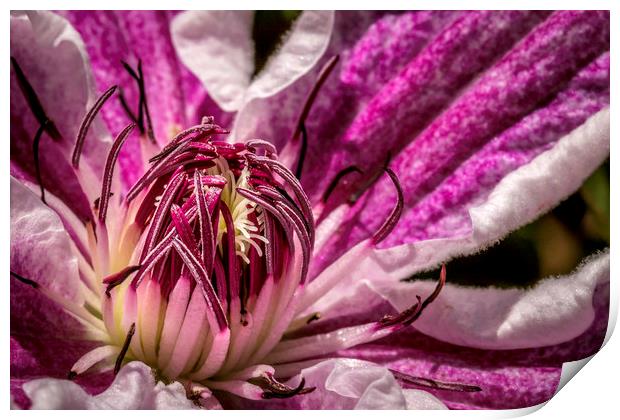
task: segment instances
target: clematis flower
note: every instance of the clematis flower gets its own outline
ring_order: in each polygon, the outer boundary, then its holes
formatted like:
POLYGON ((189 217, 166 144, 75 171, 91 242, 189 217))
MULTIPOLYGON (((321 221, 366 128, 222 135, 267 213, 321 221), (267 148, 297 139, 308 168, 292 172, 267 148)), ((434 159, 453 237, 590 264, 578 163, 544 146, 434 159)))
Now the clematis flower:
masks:
POLYGON ((450 284, 450 259, 482 250, 541 215, 572 194, 609 155, 609 14, 589 11, 423 12, 386 13, 318 11, 302 13, 262 70, 255 70, 251 12, 13 12, 11 25, 11 402, 20 408, 518 408, 548 401, 558 386, 562 363, 592 355, 602 344, 608 313, 609 253, 591 255, 570 275, 542 279, 530 288, 475 288, 450 284), (444 264, 438 280, 401 281, 444 264))

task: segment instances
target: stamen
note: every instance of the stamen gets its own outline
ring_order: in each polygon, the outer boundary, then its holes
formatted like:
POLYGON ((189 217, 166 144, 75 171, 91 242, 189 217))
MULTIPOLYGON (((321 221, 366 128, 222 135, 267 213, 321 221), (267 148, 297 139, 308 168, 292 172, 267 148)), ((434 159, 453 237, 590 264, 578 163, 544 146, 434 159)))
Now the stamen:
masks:
POLYGON ((15 58, 12 55, 10 58, 12 63, 19 87, 27 102, 30 109, 40 125, 44 125, 46 126, 45 130, 52 139, 56 140, 60 140, 62 137, 54 123, 47 115, 36 93, 15 58))
POLYGON ((39 158, 39 146, 41 137, 49 121, 50 120, 46 120, 42 125, 40 125, 35 135, 33 143, 33 156, 35 167, 35 172, 36 176, 40 189, 40 196, 43 203, 47 204, 45 197, 45 190, 41 174, 39 158))
POLYGON ((124 142, 135 126, 135 124, 131 123, 122 130, 115 140, 108 155, 104 171, 102 190, 100 198, 99 219, 100 223, 104 223, 107 214, 108 204, 110 196, 110 192, 113 176, 114 167, 122 146, 124 142))
POLYGON ((294 388, 288 386, 277 381, 270 372, 266 372, 259 377, 248 379, 248 382, 259 387, 264 391, 262 395, 262 399, 283 399, 292 397, 298 395, 308 394, 314 391, 317 387, 304 388, 305 384, 305 378, 302 378, 298 386, 294 388))
POLYGON ((35 289, 39 289, 39 284, 33 280, 24 277, 12 271, 10 271, 10 275, 11 275, 16 279, 21 282, 35 289))
POLYGON ((227 266, 228 270, 228 285, 230 289, 231 298, 235 298, 239 296, 239 292, 240 288, 238 283, 239 277, 237 269, 237 263, 235 237, 235 228, 231 213, 226 203, 220 203, 221 205, 220 209, 226 226, 226 233, 228 262, 227 266))
POLYGON ((391 369, 389 369, 397 380, 405 385, 408 385, 445 391, 470 392, 478 392, 482 390, 481 388, 475 385, 457 383, 453 382, 445 382, 427 378, 413 376, 391 369))
POLYGON ((301 130, 301 126, 305 121, 320 89, 327 79, 337 63, 339 59, 339 55, 335 55, 325 64, 319 73, 314 85, 307 97, 301 112, 298 118, 297 127, 293 135, 293 138, 297 138, 300 134, 301 130))
POLYGON ((397 191, 397 203, 388 217, 383 224, 375 234, 372 239, 373 243, 376 245, 383 241, 392 231, 400 218, 403 209, 404 195, 397 176, 390 168, 385 168, 385 171, 392 181, 397 191))
POLYGON ((87 113, 83 119, 79 128, 72 156, 72 161, 73 167, 77 169, 79 166, 79 162, 84 142, 89 128, 98 113, 105 103, 113 94, 116 90, 118 86, 112 86, 101 95, 87 113))
POLYGON ((360 197, 374 184, 385 171, 389 164, 391 160, 391 153, 389 150, 381 168, 372 174, 355 192, 351 194, 348 200, 349 205, 355 204, 360 197))
POLYGON ((141 265, 133 265, 127 267, 119 272, 112 275, 108 276, 103 279, 103 283, 108 285, 105 292, 108 298, 111 296, 110 293, 113 288, 121 284, 133 273, 140 269, 141 265))
POLYGON ((321 201, 324 203, 326 203, 328 199, 335 189, 342 178, 350 173, 355 172, 361 174, 363 173, 357 166, 353 165, 345 168, 338 172, 328 186, 322 196, 321 201))
POLYGON ((291 139, 291 142, 295 141, 301 137, 301 145, 297 164, 295 172, 297 179, 301 179, 301 175, 307 149, 307 134, 305 122, 318 93, 339 60, 339 56, 335 55, 325 64, 321 70, 313 87, 309 93, 302 109, 300 113, 296 127, 291 139))
POLYGON ((210 282, 207 274, 197 258, 184 243, 176 238, 173 242, 174 248, 182 259, 192 275, 197 284, 201 286, 202 292, 211 313, 214 317, 219 331, 223 331, 228 328, 228 322, 224 313, 220 302, 210 282))
MULTIPOLYGON (((96 211, 97 210, 99 209, 100 201, 101 198, 99 197, 93 201, 93 207, 96 211)), ((114 196, 114 193, 110 191, 109 196, 110 197, 114 196)))
POLYGON ((121 368, 122 362, 128 350, 131 343, 132 338, 135 333, 135 323, 132 323, 120 352, 116 360, 114 368, 114 375, 118 374, 121 368))
POLYGON ((379 323, 380 327, 385 327, 397 325, 407 326, 410 325, 418 319, 426 307, 435 300, 444 286, 446 281, 446 267, 443 265, 440 272, 440 278, 432 294, 430 295, 422 302, 420 296, 416 296, 417 300, 416 304, 397 315, 386 315, 379 323))
POLYGON ((213 263, 214 249, 216 240, 214 232, 211 218, 204 193, 204 185, 199 171, 195 171, 194 176, 194 190, 197 204, 200 227, 200 231, 202 248, 202 258, 208 274, 213 271, 213 263))

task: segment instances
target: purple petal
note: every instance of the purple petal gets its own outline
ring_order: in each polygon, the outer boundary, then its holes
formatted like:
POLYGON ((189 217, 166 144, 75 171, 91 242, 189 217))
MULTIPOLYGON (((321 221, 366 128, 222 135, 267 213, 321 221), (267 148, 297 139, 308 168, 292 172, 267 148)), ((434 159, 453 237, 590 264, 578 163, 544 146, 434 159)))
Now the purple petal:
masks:
MULTIPOLYGON (((137 112, 139 95, 136 83, 123 67, 121 60, 136 68, 140 59, 143 67, 148 105, 154 128, 155 136, 160 145, 166 144, 169 139, 190 122, 186 121, 183 74, 171 41, 169 30, 169 17, 165 12, 151 11, 112 12, 100 11, 71 11, 63 12, 83 37, 92 64, 98 88, 102 91, 113 85, 120 85, 132 111, 137 112)), ((143 170, 143 162, 139 136, 135 134, 129 139, 124 146, 119 159, 125 187, 134 182, 143 170)), ((113 98, 102 110, 103 116, 111 132, 118 133, 128 124, 129 118, 117 98, 113 98)))

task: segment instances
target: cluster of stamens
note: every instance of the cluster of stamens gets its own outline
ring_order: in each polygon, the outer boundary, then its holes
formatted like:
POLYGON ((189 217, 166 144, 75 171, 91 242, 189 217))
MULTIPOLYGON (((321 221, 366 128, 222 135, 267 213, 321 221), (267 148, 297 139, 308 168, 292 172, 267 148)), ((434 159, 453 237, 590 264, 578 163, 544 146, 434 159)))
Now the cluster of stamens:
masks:
MULTIPOLYGON (((121 212, 127 219, 110 249, 110 260, 124 267, 103 280, 107 286, 103 318, 110 336, 120 345, 124 342, 133 325, 135 329, 128 349, 129 357, 145 361, 158 369, 163 376, 201 381, 246 365, 278 343, 270 338, 280 317, 290 312, 290 304, 298 287, 305 282, 314 239, 314 228, 308 200, 299 183, 289 170, 277 161, 277 156, 271 144, 259 140, 233 144, 213 140, 212 136, 227 132, 205 117, 202 123, 178 134, 163 151, 151 159, 152 166, 127 193, 121 212)), ((281 325, 278 339, 288 325, 281 325)))

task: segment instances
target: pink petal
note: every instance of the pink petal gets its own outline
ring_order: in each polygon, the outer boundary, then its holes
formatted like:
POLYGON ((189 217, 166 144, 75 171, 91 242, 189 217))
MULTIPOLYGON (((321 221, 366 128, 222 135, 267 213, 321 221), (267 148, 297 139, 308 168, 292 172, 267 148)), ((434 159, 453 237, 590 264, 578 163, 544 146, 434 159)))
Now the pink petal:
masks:
POLYGON ((79 304, 83 303, 83 298, 80 292, 81 284, 79 279, 77 258, 73 252, 71 240, 57 214, 41 202, 40 198, 18 181, 11 177, 11 236, 10 240, 11 252, 11 271, 36 282, 43 288, 57 295, 79 304))
MULTIPOLYGON (((44 134, 40 145, 41 165, 47 188, 51 188, 77 210, 85 213, 90 205, 80 193, 82 188, 91 200, 95 198, 92 184, 84 183, 80 186, 68 163, 82 118, 96 99, 94 82, 86 49, 80 36, 65 19, 50 12, 14 12, 11 16, 11 52, 33 87, 47 115, 54 122, 63 139, 56 142, 44 134)), ((26 173, 33 177, 34 167, 32 152, 32 142, 39 125, 28 106, 12 70, 11 85, 11 161, 22 170, 13 172, 22 179, 26 173)), ((96 119, 87 137, 81 166, 84 173, 92 171, 91 179, 99 179, 103 169, 106 155, 111 143, 111 138, 101 123, 96 119)))
POLYGON ((470 232, 451 238, 427 240, 380 250, 375 253, 375 261, 401 278, 457 256, 470 254, 491 244, 550 210, 559 202, 579 188, 584 181, 609 155, 609 108, 597 113, 585 123, 560 140, 553 148, 541 154, 532 161, 509 174, 493 189, 486 200, 468 210, 472 228, 470 232))
POLYGON ((411 329, 403 331, 380 341, 342 352, 342 356, 365 359, 410 375, 480 386, 481 392, 463 392, 431 391, 451 408, 465 408, 496 409, 521 408, 539 404, 548 400, 554 395, 559 384, 562 364, 568 361, 579 360, 592 355, 600 349, 607 329, 609 310, 609 283, 598 287, 594 299, 596 318, 592 326, 580 336, 568 342, 553 346, 519 350, 482 350, 458 346, 435 340, 411 329))

